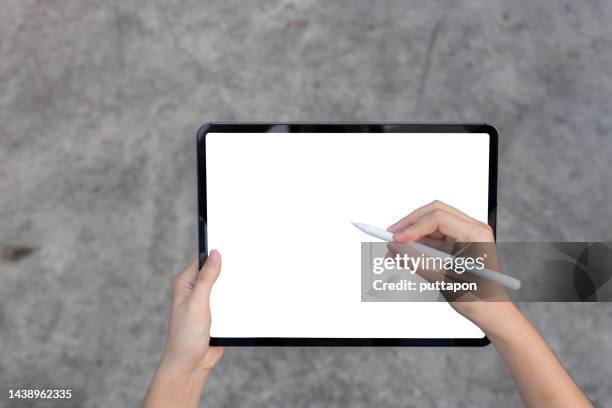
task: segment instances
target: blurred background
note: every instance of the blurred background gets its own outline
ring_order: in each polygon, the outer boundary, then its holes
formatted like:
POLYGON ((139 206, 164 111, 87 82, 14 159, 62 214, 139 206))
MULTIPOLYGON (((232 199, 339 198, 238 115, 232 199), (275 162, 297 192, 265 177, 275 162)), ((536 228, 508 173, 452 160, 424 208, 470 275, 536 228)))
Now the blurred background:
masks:
MULTIPOLYGON (((204 121, 485 121, 497 125, 500 135, 498 239, 508 241, 551 240, 611 240, 612 230, 612 24, 612 1, 596 0, 578 2, 545 0, 495 1, 438 0, 423 2, 393 0, 177 1, 3 1, 0 13, 0 312, 0 406, 10 406, 5 389, 28 386, 71 387, 74 398, 56 406, 101 407, 138 406, 162 353, 168 317, 170 278, 196 257, 195 132, 204 121)), ((263 348, 229 349, 210 379, 202 404, 209 407, 288 406, 516 407, 521 404, 508 372, 491 346, 483 349, 317 349, 263 348)), ((596 405, 609 405, 612 394, 612 304, 559 304, 525 304, 521 306, 596 405)))

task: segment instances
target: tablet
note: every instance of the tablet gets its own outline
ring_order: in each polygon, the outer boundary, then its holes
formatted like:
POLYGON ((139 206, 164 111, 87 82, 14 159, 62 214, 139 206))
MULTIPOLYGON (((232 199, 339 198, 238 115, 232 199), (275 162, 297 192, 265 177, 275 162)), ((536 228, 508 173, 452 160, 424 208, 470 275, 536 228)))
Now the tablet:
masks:
POLYGON ((337 123, 333 124, 281 123, 207 123, 200 128, 197 135, 199 226, 199 262, 204 263, 209 249, 218 249, 222 256, 222 270, 211 295, 211 344, 229 346, 482 346, 490 343, 480 329, 444 302, 363 302, 361 296, 361 242, 373 241, 351 225, 352 220, 385 228, 413 210, 434 200, 441 200, 492 226, 495 232, 497 181, 497 132, 493 126, 486 124, 337 123))

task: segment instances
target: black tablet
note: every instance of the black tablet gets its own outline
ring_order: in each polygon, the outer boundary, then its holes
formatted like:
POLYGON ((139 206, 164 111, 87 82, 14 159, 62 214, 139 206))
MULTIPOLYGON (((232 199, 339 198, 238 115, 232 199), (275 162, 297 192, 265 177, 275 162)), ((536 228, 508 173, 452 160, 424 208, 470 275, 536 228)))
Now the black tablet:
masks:
POLYGON ((200 263, 204 263, 209 249, 219 249, 224 265, 211 297, 212 319, 211 344, 229 346, 482 346, 490 343, 482 331, 443 302, 363 302, 361 295, 361 242, 370 240, 350 224, 355 220, 385 228, 414 209, 434 200, 441 200, 492 226, 495 231, 498 137, 495 128, 486 124, 334 123, 207 123, 198 130, 197 138, 200 263))

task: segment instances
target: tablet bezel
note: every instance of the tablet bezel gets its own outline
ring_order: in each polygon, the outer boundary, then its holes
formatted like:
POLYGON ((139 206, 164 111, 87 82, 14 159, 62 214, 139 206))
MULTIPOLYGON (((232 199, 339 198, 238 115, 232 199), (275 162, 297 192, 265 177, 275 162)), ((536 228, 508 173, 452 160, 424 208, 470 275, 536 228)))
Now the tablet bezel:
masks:
MULTIPOLYGON (((201 268, 208 254, 207 239, 206 161, 206 144, 205 139, 207 133, 266 133, 271 130, 277 133, 280 126, 287 128, 281 131, 288 133, 454 133, 489 133, 489 176, 488 223, 492 228, 495 237, 496 231, 497 202, 498 150, 498 133, 495 127, 486 123, 304 123, 282 122, 258 123, 232 123, 212 122, 201 125, 196 136, 197 164, 198 217, 199 262, 201 268)), ((209 345, 216 346, 386 346, 416 346, 439 347, 457 346, 466 347, 480 347, 490 344, 490 340, 485 336, 481 338, 302 338, 280 337, 211 337, 209 345)))

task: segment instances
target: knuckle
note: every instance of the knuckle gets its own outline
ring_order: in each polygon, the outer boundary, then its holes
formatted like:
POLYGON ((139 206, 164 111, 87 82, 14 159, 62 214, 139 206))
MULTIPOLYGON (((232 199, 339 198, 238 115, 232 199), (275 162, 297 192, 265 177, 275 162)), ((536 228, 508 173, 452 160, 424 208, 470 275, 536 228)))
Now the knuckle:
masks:
POLYGON ((203 284, 207 285, 211 283, 211 275, 210 271, 204 270, 202 270, 198 276, 198 281, 203 284))
POLYGON ((483 232, 484 233, 492 234, 493 232, 493 231, 492 227, 488 224, 481 222, 479 224, 480 228, 483 232))
POLYGON ((430 208, 434 210, 437 209, 441 208, 442 204, 442 202, 441 201, 436 199, 437 200, 433 200, 428 206, 430 208))
POLYGON ((488 225, 486 224, 479 226, 476 237, 480 242, 487 242, 492 240, 493 238, 493 233, 492 228, 488 225))
POLYGON ((431 213, 432 219, 434 219, 436 221, 440 221, 444 216, 444 211, 440 209, 436 209, 431 213))

